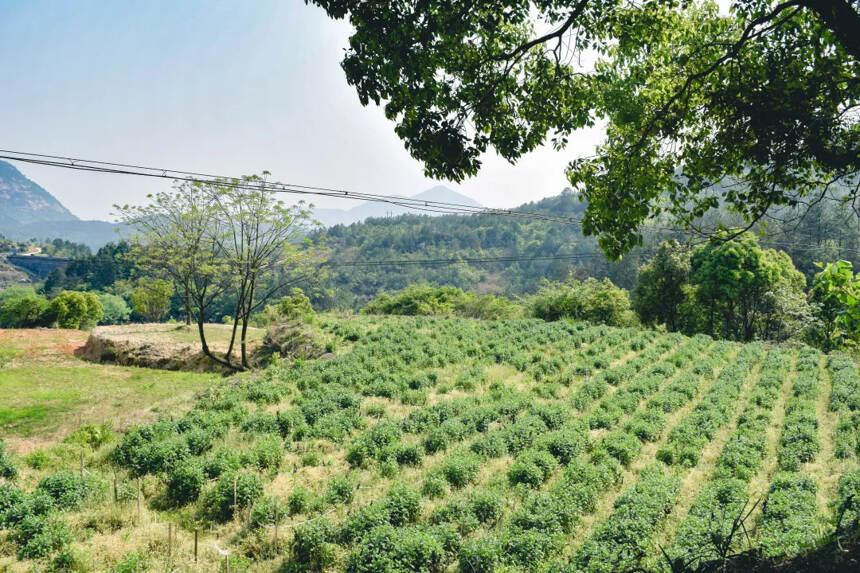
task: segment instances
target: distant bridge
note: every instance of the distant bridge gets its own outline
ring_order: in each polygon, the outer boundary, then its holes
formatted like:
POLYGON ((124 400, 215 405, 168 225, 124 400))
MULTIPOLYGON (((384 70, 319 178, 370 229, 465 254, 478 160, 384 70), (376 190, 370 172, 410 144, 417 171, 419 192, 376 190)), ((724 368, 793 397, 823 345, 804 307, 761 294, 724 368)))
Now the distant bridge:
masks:
POLYGON ((68 258, 41 256, 15 255, 7 255, 6 260, 11 264, 29 271, 40 278, 46 278, 54 269, 63 268, 69 265, 72 259, 68 258))

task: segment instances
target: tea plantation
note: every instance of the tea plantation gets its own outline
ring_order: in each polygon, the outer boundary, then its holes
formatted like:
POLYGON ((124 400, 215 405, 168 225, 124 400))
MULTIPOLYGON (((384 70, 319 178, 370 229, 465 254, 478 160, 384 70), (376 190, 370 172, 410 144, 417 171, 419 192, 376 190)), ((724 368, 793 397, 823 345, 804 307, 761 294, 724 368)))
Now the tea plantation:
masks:
POLYGON ((0 570, 165 571, 280 571, 421 572, 690 570, 752 549, 764 558, 783 559, 801 554, 835 534, 850 536, 860 520, 860 472, 857 465, 860 424, 860 376, 851 358, 798 346, 746 345, 651 331, 533 320, 486 322, 461 319, 321 317, 334 353, 315 361, 275 363, 264 371, 232 377, 201 394, 186 415, 158 420, 116 435, 107 428, 86 425, 61 443, 20 457, 0 453, 0 570))

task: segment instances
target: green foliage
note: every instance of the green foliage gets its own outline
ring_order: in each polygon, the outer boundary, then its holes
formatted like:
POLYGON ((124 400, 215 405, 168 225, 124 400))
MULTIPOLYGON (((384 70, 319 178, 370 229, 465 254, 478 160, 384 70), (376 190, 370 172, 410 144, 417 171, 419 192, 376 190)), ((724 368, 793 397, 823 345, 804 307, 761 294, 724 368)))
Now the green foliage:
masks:
POLYGON ((83 425, 67 436, 64 440, 64 442, 85 446, 96 449, 109 442, 115 437, 111 422, 107 421, 98 425, 88 423, 83 425))
POLYGON ((566 318, 589 321, 596 324, 605 324, 613 326, 627 326, 635 323, 635 317, 630 308, 630 298, 626 290, 617 287, 608 279, 599 280, 590 278, 583 281, 571 279, 563 283, 545 283, 529 301, 529 308, 532 315, 545 320, 555 320, 566 318))
POLYGON ((399 292, 390 295, 382 294, 365 306, 361 311, 368 314, 419 315, 456 315, 470 318, 493 319, 507 319, 519 316, 522 312, 517 304, 505 298, 493 295, 476 295, 451 286, 436 287, 424 284, 425 285, 411 285, 399 292))
POLYGON ((166 492, 169 499, 174 506, 181 506, 193 502, 199 497, 205 483, 206 479, 203 469, 200 464, 195 461, 185 461, 170 470, 167 474, 167 478, 166 482, 167 488, 166 492))
POLYGON ((148 322, 159 322, 166 314, 170 307, 170 300, 173 293, 173 285, 166 280, 149 277, 143 277, 137 281, 137 285, 132 294, 132 300, 135 314, 148 322))
POLYGON ((278 303, 278 310, 280 315, 288 320, 300 320, 304 322, 313 322, 315 313, 309 299, 300 288, 293 288, 290 295, 282 298, 278 303))
POLYGON ((488 7, 481 2, 464 7, 439 0, 380 8, 358 0, 314 0, 334 19, 348 18, 353 31, 341 65, 363 104, 381 104, 410 154, 423 163, 428 176, 457 180, 476 175, 489 148, 512 163, 550 139, 561 148, 581 129, 592 126, 598 117, 607 119, 606 138, 595 155, 572 161, 566 172, 572 186, 580 190, 587 206, 582 227, 586 233, 599 235, 602 247, 616 257, 640 243, 643 222, 658 215, 690 226, 719 204, 727 204, 746 221, 758 220, 773 205, 817 203, 818 192, 840 182, 850 187, 858 173, 856 117, 845 118, 844 108, 860 97, 860 89, 852 82, 860 49, 856 41, 855 12, 850 4, 794 10, 794 4, 774 6, 762 0, 731 3, 726 11, 711 3, 542 3, 503 1, 488 7), (565 40, 572 31, 580 41, 566 46, 565 40))
POLYGON ((433 573, 441 570, 446 556, 444 540, 433 531, 410 527, 397 530, 389 526, 383 525, 372 530, 362 540, 358 547, 349 557, 347 563, 347 570, 357 573, 380 573, 392 571, 411 571, 419 573, 433 573))
POLYGON ((782 339, 806 326, 789 324, 792 315, 803 314, 803 310, 787 313, 778 304, 792 300, 792 296, 801 294, 806 282, 804 276, 796 270, 789 256, 785 252, 760 248, 754 235, 745 233, 730 240, 727 234, 719 235, 695 250, 691 262, 691 282, 696 288, 696 298, 704 313, 704 331, 710 334, 720 334, 726 338, 748 341, 757 338, 771 338, 782 339))
POLYGON ((18 547, 17 555, 19 559, 35 559, 44 558, 62 549, 71 542, 71 534, 67 526, 56 518, 45 517, 34 515, 27 515, 11 531, 10 538, 18 547))
POLYGON ((261 527, 274 524, 281 521, 288 514, 283 502, 279 498, 270 496, 265 496, 253 505, 251 516, 251 525, 254 527, 261 527))
POLYGON ((207 492, 204 501, 204 505, 215 519, 225 522, 234 516, 235 511, 240 511, 248 507, 263 496, 263 484, 258 474, 247 472, 223 473, 218 480, 214 489, 207 492))
POLYGON ((95 294, 87 292, 64 291, 51 301, 47 312, 57 324, 59 328, 72 329, 89 329, 96 325, 101 319, 103 315, 103 309, 101 303, 95 294))
MULTIPOLYGON (((6 450, 6 443, 0 439, 0 478, 3 478, 7 480, 12 480, 16 478, 18 474, 17 466, 10 455, 6 450)), ((0 512, 2 512, 2 508, 0 508, 0 512)))
POLYGON ((812 339, 821 345, 824 350, 848 346, 855 347, 860 341, 860 279, 853 273, 853 266, 849 261, 840 260, 826 265, 817 264, 822 270, 815 275, 809 295, 811 301, 817 304, 818 327, 812 331, 812 339))
POLYGON ((49 325, 47 314, 49 303, 45 298, 37 294, 31 289, 26 289, 19 287, 4 290, 0 303, 0 325, 4 328, 29 328, 39 326, 49 325))
POLYGON ((763 506, 760 529, 760 544, 763 554, 771 557, 779 555, 795 555, 814 544, 818 536, 816 495, 818 487, 814 479, 807 475, 786 473, 776 475, 773 479, 763 506))
POLYGON ((644 469, 637 483, 616 500, 613 512, 583 544, 574 556, 574 562, 578 570, 593 572, 627 570, 641 565, 650 548, 650 540, 653 530, 669 512, 675 503, 679 489, 679 480, 675 477, 665 474, 661 468, 655 465, 644 469))
POLYGON ((75 509, 92 493, 94 485, 91 481, 70 471, 62 471, 58 473, 41 478, 35 490, 50 497, 53 501, 55 506, 60 509, 75 509))
POLYGON ((632 294, 632 306, 643 323, 651 325, 664 323, 670 331, 684 330, 688 320, 690 296, 689 282, 691 270, 690 251, 674 240, 661 242, 654 258, 639 268, 636 286, 632 294))
POLYGON ((334 562, 336 547, 333 543, 335 529, 331 522, 325 517, 320 517, 309 521, 296 527, 291 548, 292 559, 306 570, 319 572, 325 569, 334 562))
POLYGON ((103 309, 103 316, 100 323, 108 325, 121 324, 128 322, 131 315, 131 309, 128 305, 125 299, 120 296, 114 294, 99 292, 97 295, 103 309))
POLYGON ((508 480, 513 484, 524 484, 533 488, 537 487, 551 476, 557 465, 555 458, 549 452, 542 450, 525 450, 518 455, 514 463, 508 471, 508 480))
POLYGON ((833 501, 834 511, 833 513, 836 518, 838 527, 837 531, 856 531, 860 526, 860 470, 854 469, 846 472, 840 479, 837 488, 837 498, 833 501))

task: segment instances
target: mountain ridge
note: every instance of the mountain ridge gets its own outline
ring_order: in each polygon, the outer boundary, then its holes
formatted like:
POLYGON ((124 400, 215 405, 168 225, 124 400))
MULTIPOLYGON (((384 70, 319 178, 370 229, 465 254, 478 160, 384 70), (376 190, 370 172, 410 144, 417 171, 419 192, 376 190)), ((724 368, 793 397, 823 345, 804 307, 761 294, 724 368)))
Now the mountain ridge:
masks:
MULTIPOLYGON (((394 217, 405 214, 413 214, 422 212, 402 206, 383 203, 364 202, 349 209, 325 208, 314 208, 314 217, 326 227, 331 227, 339 224, 346 225, 364 221, 369 218, 394 217)), ((482 205, 470 197, 442 185, 438 185, 407 198, 428 201, 463 204, 472 207, 482 207, 482 205)))
POLYGON ((21 225, 42 222, 65 221, 75 221, 80 220, 49 192, 39 185, 25 176, 12 164, 0 160, 0 204, 3 210, 0 222, 7 224, 11 222, 21 225))

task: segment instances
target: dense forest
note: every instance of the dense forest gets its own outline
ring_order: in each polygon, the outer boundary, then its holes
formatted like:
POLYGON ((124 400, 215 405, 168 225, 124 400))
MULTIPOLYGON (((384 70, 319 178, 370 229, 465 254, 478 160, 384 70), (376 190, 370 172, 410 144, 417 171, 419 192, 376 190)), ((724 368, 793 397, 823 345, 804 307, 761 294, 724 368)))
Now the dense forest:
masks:
MULTIPOLYGON (((339 225, 320 232, 330 250, 330 279, 338 303, 345 306, 359 306, 383 291, 399 290, 411 284, 424 282, 457 286, 465 290, 516 295, 537 291, 541 279, 557 280, 567 278, 608 278, 621 288, 635 288, 638 268, 653 256, 660 241, 673 238, 682 242, 701 243, 706 235, 663 229, 658 221, 652 221, 643 229, 643 243, 617 262, 608 260, 593 237, 584 237, 579 225, 490 215, 432 217, 421 215, 404 215, 399 217, 371 219, 347 226, 339 225), (371 267, 354 267, 342 264, 352 261, 483 259, 489 258, 517 259, 513 261, 423 265, 383 265, 371 267)), ((814 263, 842 259, 857 264, 860 259, 860 226, 850 207, 829 201, 815 205, 807 211, 779 210, 753 229, 759 233, 762 246, 786 251, 809 282, 818 270, 814 263)), ((517 210, 573 217, 581 216, 586 206, 575 192, 566 189, 562 194, 521 206, 517 210)), ((703 227, 737 226, 741 221, 724 209, 702 222, 703 227)))

